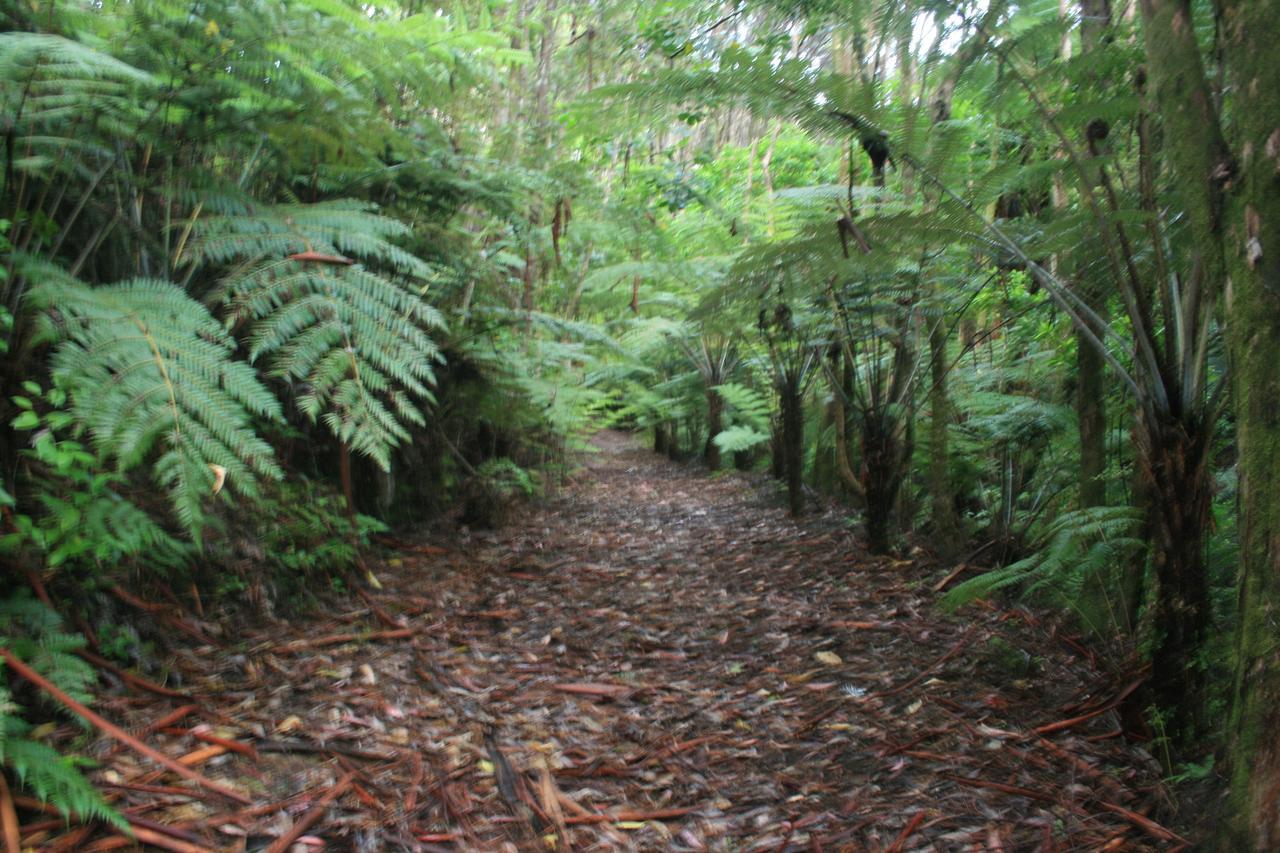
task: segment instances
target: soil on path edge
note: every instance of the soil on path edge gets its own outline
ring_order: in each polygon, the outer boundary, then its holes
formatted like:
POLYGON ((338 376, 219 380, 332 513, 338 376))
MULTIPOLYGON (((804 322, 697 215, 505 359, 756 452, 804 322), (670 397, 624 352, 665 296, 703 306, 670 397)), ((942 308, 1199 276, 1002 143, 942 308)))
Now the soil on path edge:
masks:
POLYGON ((1156 762, 1121 736, 1113 705, 1126 684, 1099 674, 1080 645, 1025 610, 975 606, 951 617, 939 613, 933 588, 950 568, 868 555, 835 512, 792 522, 770 482, 737 474, 713 477, 657 458, 625 434, 605 432, 561 494, 499 532, 432 536, 401 543, 377 573, 384 587, 342 615, 242 630, 214 648, 191 643, 174 661, 185 676, 185 698, 129 693, 98 702, 105 716, 129 722, 153 746, 251 798, 252 806, 237 805, 164 772, 125 749, 106 752, 96 781, 172 845, 243 850, 293 843, 334 850, 1166 850, 1185 844, 1172 830, 1156 762))

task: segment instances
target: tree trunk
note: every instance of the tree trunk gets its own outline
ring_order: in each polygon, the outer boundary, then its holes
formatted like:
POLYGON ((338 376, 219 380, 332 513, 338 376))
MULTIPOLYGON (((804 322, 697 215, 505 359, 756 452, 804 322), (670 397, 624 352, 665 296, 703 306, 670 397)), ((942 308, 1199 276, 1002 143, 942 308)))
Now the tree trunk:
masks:
POLYGON ((1229 744, 1232 817, 1227 850, 1280 850, 1280 653, 1277 614, 1280 610, 1280 436, 1280 384, 1275 367, 1280 364, 1280 168, 1280 69, 1276 62, 1275 45, 1280 42, 1280 0, 1232 0, 1222 3, 1221 31, 1229 63, 1240 171, 1224 223, 1230 278, 1227 331, 1232 363, 1238 448, 1240 569, 1238 585, 1238 628, 1229 744))
POLYGON ((654 438, 653 449, 655 453, 662 454, 667 454, 669 439, 665 423, 658 423, 653 426, 654 438))
POLYGON ((877 417, 864 418, 862 430, 862 465, 864 494, 866 499, 865 518, 869 547, 875 553, 884 553, 888 550, 892 513, 897 492, 896 457, 893 446, 892 425, 877 417))
POLYGON ((1209 628, 1210 611, 1204 549, 1212 501, 1212 478, 1208 466, 1209 429, 1197 424, 1186 424, 1169 415, 1152 415, 1145 412, 1139 416, 1135 432, 1137 463, 1152 502, 1149 507, 1154 581, 1151 627, 1152 684, 1154 696, 1160 707, 1174 715, 1166 731, 1177 744, 1193 744, 1204 731, 1206 673, 1200 653, 1209 628))
MULTIPOLYGON (((1104 476, 1106 461, 1105 439, 1107 422, 1105 405, 1106 379, 1102 355, 1086 338, 1083 331, 1076 329, 1077 362, 1076 410, 1080 447, 1079 503, 1082 508, 1106 505, 1106 482, 1104 476)), ((1101 301, 1093 298, 1094 294, 1089 294, 1084 297, 1095 311, 1101 310, 1101 301)))
MULTIPOLYGON (((1077 353, 1076 409, 1080 451, 1079 503, 1082 508, 1106 505, 1106 482, 1104 476, 1106 461, 1106 411, 1105 407, 1106 379, 1102 354, 1087 340, 1084 332, 1077 328, 1075 332, 1077 353)), ((1080 0, 1080 33, 1082 54, 1087 55, 1096 51, 1110 25, 1110 0, 1080 0)), ((1080 293, 1089 308, 1106 320, 1106 288, 1096 273, 1090 273, 1087 258, 1077 258, 1076 271, 1081 280, 1080 293)), ((1103 337, 1104 330, 1094 324, 1090 329, 1099 340, 1103 337)))
POLYGON ((776 420, 771 424, 770 445, 770 475, 777 480, 785 480, 786 472, 786 465, 782 424, 776 420))
POLYGON ((681 454, 680 443, 680 425, 678 421, 670 421, 668 430, 667 431, 668 437, 666 453, 669 459, 674 460, 678 460, 681 454))
POLYGON ((706 393, 708 408, 708 433, 704 449, 704 460, 708 468, 713 471, 719 470, 721 463, 721 450, 715 439, 723 428, 724 398, 713 388, 708 388, 706 393))
POLYGON ((804 429, 803 396, 799 387, 799 381, 787 379, 779 389, 783 424, 782 437, 784 465, 790 512, 793 517, 799 517, 803 512, 803 435, 804 429))
POLYGON ((949 438, 949 426, 951 419, 951 404, 948 391, 948 369, 946 347, 946 331, 940 319, 933 323, 929 335, 930 359, 930 404, 931 408, 929 488, 934 535, 933 547, 944 559, 954 556, 961 543, 962 531, 956 508, 950 473, 949 438))

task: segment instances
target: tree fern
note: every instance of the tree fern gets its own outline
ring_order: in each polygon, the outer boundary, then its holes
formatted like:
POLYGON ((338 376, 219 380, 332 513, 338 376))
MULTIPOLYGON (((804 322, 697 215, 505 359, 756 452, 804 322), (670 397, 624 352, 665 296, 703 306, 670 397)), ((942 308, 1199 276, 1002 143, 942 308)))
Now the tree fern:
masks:
POLYGON ((729 427, 717 435, 715 440, 723 452, 732 453, 746 450, 770 440, 770 426, 773 408, 770 396, 748 387, 735 383, 726 383, 715 388, 728 405, 729 427))
POLYGON ((1142 522, 1142 511, 1129 506, 1104 506, 1086 508, 1060 514, 1045 526, 1039 537, 1037 550, 1026 558, 982 574, 956 586, 942 598, 942 604, 951 610, 1010 586, 1022 586, 1025 593, 1044 591, 1069 604, 1080 601, 1084 586, 1091 578, 1106 577, 1106 573, 1139 554, 1146 545, 1139 535, 1142 522))
POLYGON ((59 342, 52 366, 59 383, 70 391, 73 415, 88 429, 98 449, 124 471, 148 461, 159 447, 153 474, 170 495, 181 522, 194 532, 199 531, 202 501, 212 492, 216 469, 223 470, 231 487, 253 495, 255 476, 280 476, 270 446, 254 431, 252 418, 281 419, 279 404, 259 381, 251 366, 233 359, 234 341, 208 311, 171 282, 139 279, 96 289, 73 282, 44 283, 35 294, 46 309, 46 336, 59 342))
POLYGON ((272 374, 298 384, 299 409, 309 418, 322 421, 339 440, 388 469, 392 449, 409 438, 409 426, 426 424, 421 404, 433 400, 434 365, 442 359, 429 331, 444 328, 443 317, 406 283, 429 274, 429 265, 389 241, 408 232, 407 226, 376 214, 366 205, 350 202, 249 209, 240 214, 214 217, 200 225, 191 260, 236 265, 223 286, 223 298, 230 308, 230 324, 249 321, 249 359, 266 361, 272 374), (367 263, 352 263, 347 254, 367 263))

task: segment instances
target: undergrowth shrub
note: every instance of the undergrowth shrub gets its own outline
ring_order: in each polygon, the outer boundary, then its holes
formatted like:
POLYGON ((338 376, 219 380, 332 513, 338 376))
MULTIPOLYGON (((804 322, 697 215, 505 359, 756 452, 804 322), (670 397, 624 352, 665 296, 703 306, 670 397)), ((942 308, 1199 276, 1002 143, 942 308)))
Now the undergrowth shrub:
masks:
POLYGON ((371 536, 387 530, 386 524, 371 516, 356 514, 354 528, 341 493, 323 481, 293 478, 266 484, 256 501, 229 510, 223 525, 227 532, 207 549, 208 569, 212 570, 211 586, 221 596, 241 596, 262 615, 273 615, 277 607, 292 608, 311 602, 317 593, 343 588, 358 560, 358 551, 368 548, 371 536))
MULTIPOLYGON (((64 755, 38 738, 37 720, 46 720, 50 715, 34 694, 28 697, 29 685, 0 682, 0 765, 36 797, 53 805, 65 817, 98 818, 126 831, 127 824, 80 772, 93 763, 76 755, 64 755)), ((81 703, 91 702, 90 690, 97 676, 93 669, 74 653, 85 644, 81 635, 65 632, 59 615, 31 596, 25 589, 0 600, 0 645, 81 703)), ((0 673, 6 668, 0 658, 0 673)))
POLYGON ((537 474, 518 465, 507 457, 498 457, 487 460, 479 465, 463 489, 463 501, 462 523, 481 528, 497 528, 505 525, 522 500, 532 497, 538 490, 537 474))

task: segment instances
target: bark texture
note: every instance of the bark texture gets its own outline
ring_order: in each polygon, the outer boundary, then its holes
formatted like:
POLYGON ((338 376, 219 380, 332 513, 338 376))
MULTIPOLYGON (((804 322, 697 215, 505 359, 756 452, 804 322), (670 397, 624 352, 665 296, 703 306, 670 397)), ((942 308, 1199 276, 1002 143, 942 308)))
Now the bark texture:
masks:
POLYGON ((1230 749, 1234 824, 1224 846, 1230 850, 1280 850, 1280 479, 1280 264, 1280 76, 1274 48, 1280 41, 1280 3, 1275 0, 1234 0, 1221 4, 1221 33, 1229 70, 1229 89, 1234 95, 1232 136, 1239 171, 1223 221, 1224 248, 1230 275, 1227 296, 1228 335, 1233 365, 1241 515, 1238 625, 1230 749))

